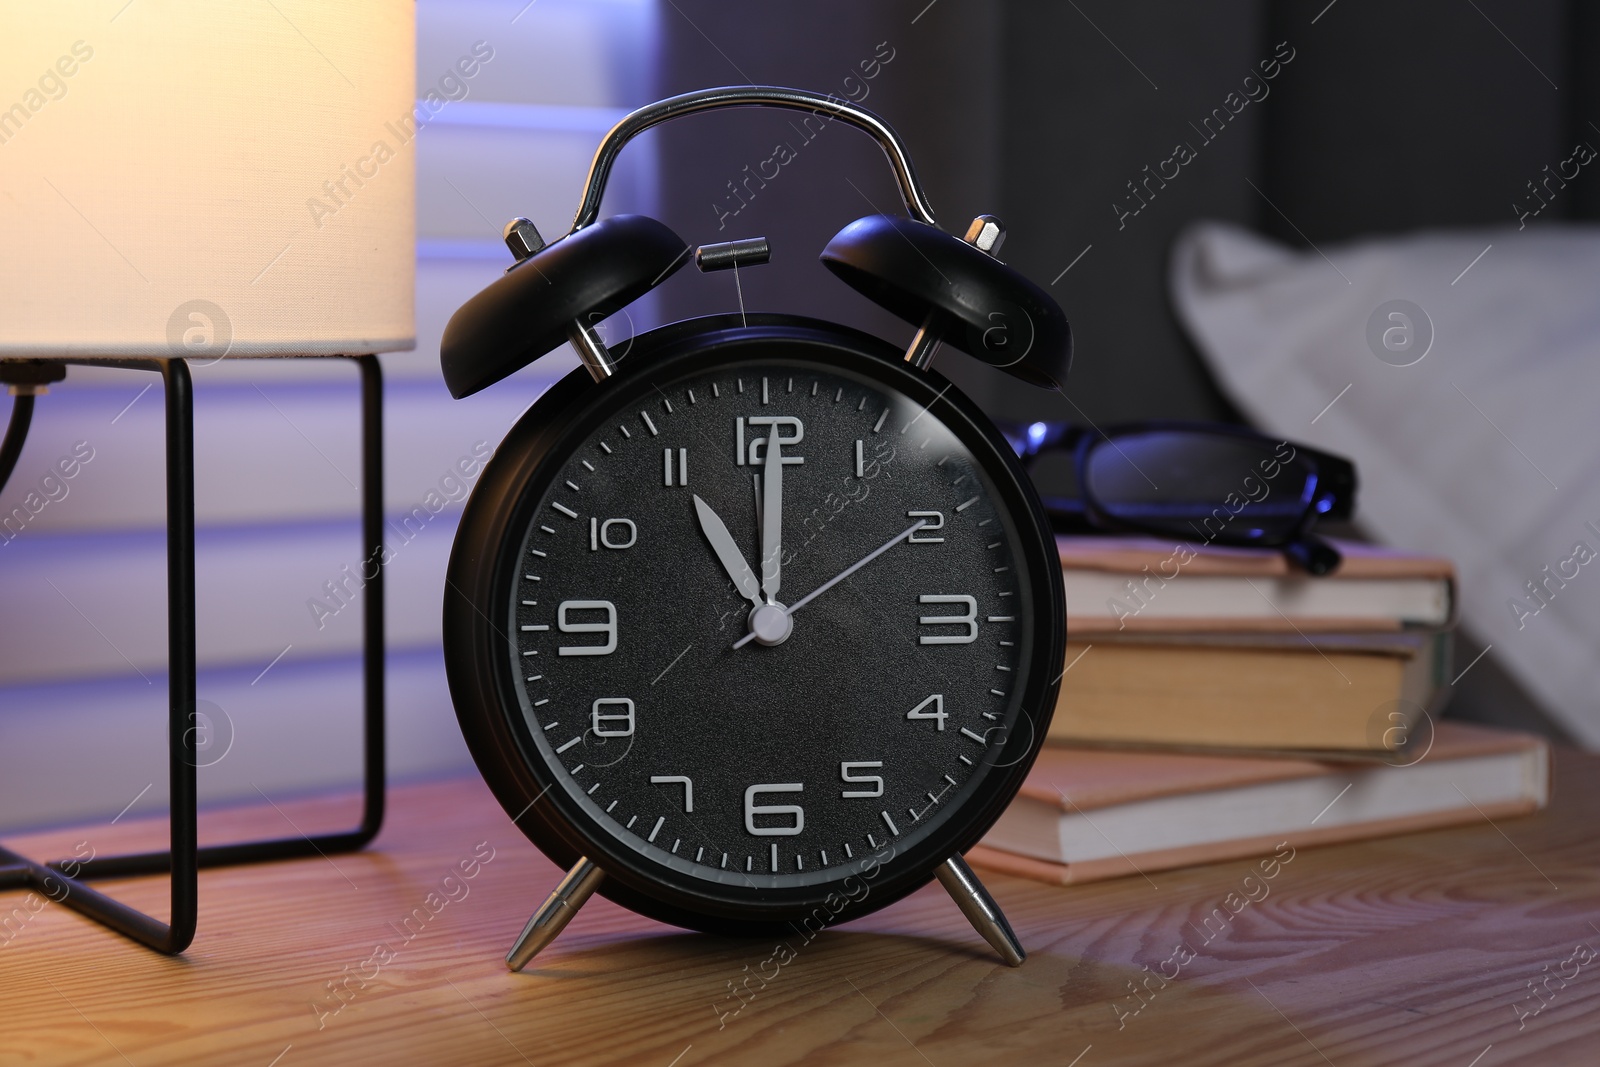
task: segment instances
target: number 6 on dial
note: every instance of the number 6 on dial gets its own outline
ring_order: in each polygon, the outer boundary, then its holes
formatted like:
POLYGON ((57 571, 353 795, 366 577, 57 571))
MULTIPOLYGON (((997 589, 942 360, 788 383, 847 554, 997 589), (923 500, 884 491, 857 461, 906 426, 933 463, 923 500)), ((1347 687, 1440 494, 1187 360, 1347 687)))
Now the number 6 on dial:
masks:
POLYGON ((759 794, 801 792, 804 787, 802 783, 786 783, 782 784, 759 784, 750 786, 744 793, 744 817, 746 830, 754 836, 792 836, 801 834, 804 829, 804 810, 798 805, 761 805, 754 803, 759 794), (758 827, 754 821, 755 815, 792 816, 794 821, 791 826, 772 826, 758 827))

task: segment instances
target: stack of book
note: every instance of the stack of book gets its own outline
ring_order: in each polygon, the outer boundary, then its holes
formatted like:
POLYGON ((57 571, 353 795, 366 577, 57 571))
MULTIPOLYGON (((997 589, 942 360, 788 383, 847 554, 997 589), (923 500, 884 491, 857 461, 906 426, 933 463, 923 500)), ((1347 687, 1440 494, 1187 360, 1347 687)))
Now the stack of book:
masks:
POLYGON ((1285 841, 1298 846, 1398 833, 1538 810, 1548 798, 1548 750, 1538 737, 1438 719, 1451 683, 1450 630, 1455 618, 1455 576, 1449 560, 1342 542, 1344 562, 1335 573, 1318 579, 1293 570, 1277 551, 1175 545, 1147 538, 1060 538, 1068 609, 1067 669, 1045 747, 1017 799, 968 859, 975 863, 1064 884, 1267 853, 1285 841))

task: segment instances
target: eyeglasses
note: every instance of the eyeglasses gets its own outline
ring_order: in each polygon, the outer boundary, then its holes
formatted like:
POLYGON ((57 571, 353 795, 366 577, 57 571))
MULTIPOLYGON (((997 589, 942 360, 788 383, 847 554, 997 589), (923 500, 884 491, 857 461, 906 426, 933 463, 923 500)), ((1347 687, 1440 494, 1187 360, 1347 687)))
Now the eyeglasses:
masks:
POLYGON ((1239 427, 1201 422, 1149 421, 1088 430, 1057 422, 1002 426, 1002 431, 1031 474, 1038 460, 1051 454, 1072 455, 1078 490, 1077 497, 1043 496, 1054 529, 1062 533, 1113 531, 1142 532, 1210 544, 1280 548, 1291 562, 1316 576, 1335 570, 1343 559, 1337 549, 1311 532, 1318 520, 1345 520, 1353 514, 1356 485, 1355 466, 1346 459, 1239 427))

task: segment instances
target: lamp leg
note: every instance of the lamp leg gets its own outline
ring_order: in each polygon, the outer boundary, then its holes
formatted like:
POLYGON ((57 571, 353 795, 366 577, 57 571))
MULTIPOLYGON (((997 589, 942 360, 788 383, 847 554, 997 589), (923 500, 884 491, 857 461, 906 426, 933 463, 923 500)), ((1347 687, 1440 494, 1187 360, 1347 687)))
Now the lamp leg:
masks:
POLYGON ((1022 965, 1026 957, 1026 953, 997 904, 961 856, 955 855, 936 869, 936 877, 972 925, 998 953, 1007 965, 1014 967, 1022 965))
POLYGON ((605 874, 586 858, 580 858, 527 923, 506 958, 507 967, 514 972, 520 971, 557 936, 602 882, 605 874))
MULTIPOLYGON (((364 588, 364 800, 361 824, 353 830, 289 838, 197 847, 196 731, 192 728, 196 702, 193 449, 193 391, 188 366, 182 358, 138 360, 72 359, 62 363, 153 371, 162 374, 165 385, 168 581, 168 755, 171 780, 171 838, 168 850, 37 863, 0 847, 0 891, 28 886, 153 949, 170 954, 180 953, 192 942, 197 922, 198 868, 315 856, 363 848, 382 827, 385 806, 384 567, 380 564, 364 588), (172 881, 171 919, 165 924, 84 885, 89 880, 170 873, 172 881)), ((382 374, 376 356, 352 356, 360 369, 362 409, 362 553, 381 561, 383 536, 383 473, 382 374)))

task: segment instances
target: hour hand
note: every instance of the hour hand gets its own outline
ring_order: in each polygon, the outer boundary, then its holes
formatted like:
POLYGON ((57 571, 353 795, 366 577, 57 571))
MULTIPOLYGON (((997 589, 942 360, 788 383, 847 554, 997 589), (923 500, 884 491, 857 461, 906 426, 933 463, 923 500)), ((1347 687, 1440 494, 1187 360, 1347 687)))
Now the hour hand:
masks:
POLYGON ((728 575, 740 593, 758 607, 763 603, 758 582, 722 520, 697 494, 693 496, 699 525, 728 575))

